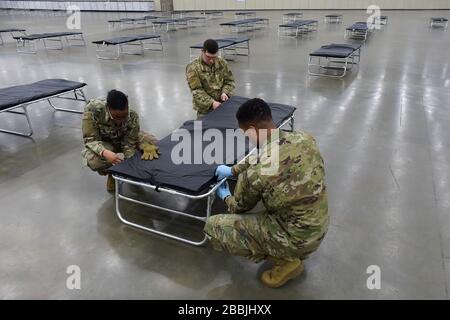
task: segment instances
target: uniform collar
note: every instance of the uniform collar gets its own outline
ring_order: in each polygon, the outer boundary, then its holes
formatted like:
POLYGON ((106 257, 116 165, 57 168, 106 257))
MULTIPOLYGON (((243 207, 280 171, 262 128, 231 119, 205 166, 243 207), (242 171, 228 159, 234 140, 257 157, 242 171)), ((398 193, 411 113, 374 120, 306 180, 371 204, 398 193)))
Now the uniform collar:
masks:
POLYGON ((204 62, 201 55, 200 55, 198 59, 199 62, 202 67, 203 70, 206 71, 204 70, 209 70, 214 67, 216 70, 218 67, 218 59, 219 57, 217 58, 212 66, 210 66, 205 63, 204 62))
POLYGON ((260 149, 264 148, 272 143, 276 141, 279 141, 284 135, 285 134, 284 131, 278 128, 279 129, 274 130, 272 133, 260 147, 260 149))

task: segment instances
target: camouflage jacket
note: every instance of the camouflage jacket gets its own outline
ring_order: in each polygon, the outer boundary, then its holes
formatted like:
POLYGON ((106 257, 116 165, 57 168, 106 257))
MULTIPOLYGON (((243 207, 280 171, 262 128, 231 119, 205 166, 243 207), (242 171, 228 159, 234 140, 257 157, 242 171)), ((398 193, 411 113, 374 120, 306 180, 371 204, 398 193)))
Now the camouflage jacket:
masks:
POLYGON ((234 166, 232 171, 238 176, 238 180, 234 195, 225 199, 230 213, 244 213, 252 209, 261 199, 269 215, 280 228, 296 239, 309 239, 313 241, 322 237, 326 232, 329 223, 327 194, 325 183, 324 163, 315 141, 312 136, 304 132, 287 133, 277 129, 267 140, 264 146, 260 148, 258 160, 253 155, 246 163, 234 166), (274 162, 275 166, 274 170, 269 170, 270 161, 274 162), (274 160, 277 156, 279 160, 274 160))
POLYGON ((105 149, 104 142, 107 142, 119 148, 127 158, 134 154, 138 140, 139 130, 140 132, 139 119, 138 114, 130 108, 128 120, 122 125, 118 125, 111 120, 109 114, 106 109, 106 100, 97 99, 89 101, 85 108, 82 120, 82 130, 85 147, 100 156, 105 149))
POLYGON ((212 110, 212 105, 214 101, 221 101, 220 97, 222 93, 226 93, 228 96, 232 96, 235 88, 234 77, 226 61, 222 58, 218 57, 212 66, 205 65, 201 57, 201 56, 186 66, 186 75, 188 84, 193 96, 193 102, 194 108, 198 113, 200 115, 204 115, 212 110))

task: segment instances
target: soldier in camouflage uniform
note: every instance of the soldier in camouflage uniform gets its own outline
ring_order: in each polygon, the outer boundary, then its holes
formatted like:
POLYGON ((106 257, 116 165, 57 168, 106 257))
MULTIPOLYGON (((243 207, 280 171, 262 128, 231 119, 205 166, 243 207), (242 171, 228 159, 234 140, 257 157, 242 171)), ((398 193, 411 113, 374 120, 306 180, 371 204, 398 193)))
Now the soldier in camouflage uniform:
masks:
POLYGON ((226 182, 218 189, 217 194, 228 205, 228 213, 213 216, 208 219, 204 230, 216 250, 228 250, 232 255, 244 256, 256 262, 266 259, 275 263, 274 268, 263 273, 260 280, 267 286, 274 288, 282 286, 289 280, 301 274, 304 269, 302 261, 318 248, 326 233, 329 222, 327 195, 324 177, 324 163, 314 139, 311 135, 301 131, 289 133, 275 128, 269 107, 262 99, 252 99, 241 106, 237 114, 239 125, 246 133, 254 144, 260 146, 258 155, 246 162, 233 167, 219 166, 215 173, 220 180, 232 176, 239 177, 233 197, 226 182), (261 199, 266 211, 260 213, 248 213, 261 199), (279 166, 269 170, 269 164, 275 160, 271 157, 279 157, 274 161, 279 166), (263 131, 267 132, 265 142, 263 131))
MULTIPOLYGON (((101 175, 107 175, 106 170, 112 166, 119 163, 125 159, 133 156, 138 149, 142 150, 142 160, 152 160, 158 157, 158 148, 154 137, 140 130, 138 113, 128 107, 128 97, 123 93, 117 90, 113 90, 108 93, 107 100, 97 99, 89 101, 85 108, 82 123, 82 129, 85 148, 82 153, 84 164, 101 175)), ((110 192, 114 191, 115 185, 113 178, 109 174, 107 182, 107 190, 110 192)))
POLYGON ((186 75, 188 84, 193 96, 193 104, 199 118, 220 107, 221 103, 227 101, 233 94, 235 88, 234 77, 226 61, 222 58, 218 56, 218 43, 214 40, 208 39, 204 44, 201 56, 196 59, 189 64, 186 69, 186 75))

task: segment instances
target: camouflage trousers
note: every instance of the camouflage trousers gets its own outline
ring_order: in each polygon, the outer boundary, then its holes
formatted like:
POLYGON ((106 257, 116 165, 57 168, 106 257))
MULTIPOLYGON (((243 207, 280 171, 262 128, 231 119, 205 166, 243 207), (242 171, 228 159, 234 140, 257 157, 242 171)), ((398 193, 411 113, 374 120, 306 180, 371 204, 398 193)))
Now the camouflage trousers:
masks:
MULTIPOLYGON (((92 170, 99 173, 101 175, 105 175, 107 170, 113 165, 106 160, 106 159, 100 156, 88 149, 84 149, 82 153, 83 160, 83 164, 88 166, 92 170)), ((132 153, 125 154, 125 158, 131 158, 140 147, 138 146, 144 142, 152 143, 152 144, 156 143, 156 139, 154 136, 140 130, 139 134, 138 143, 132 153)), ((104 147, 109 150, 115 153, 119 153, 124 152, 119 144, 115 144, 108 142, 103 142, 104 147)))
POLYGON ((214 248, 219 251, 227 250, 231 255, 246 257, 255 262, 259 262, 266 259, 269 256, 285 260, 306 259, 310 253, 314 252, 319 246, 324 235, 315 241, 293 239, 287 232, 282 229, 274 217, 265 212, 256 214, 221 214, 210 217, 206 223, 204 231, 214 248))

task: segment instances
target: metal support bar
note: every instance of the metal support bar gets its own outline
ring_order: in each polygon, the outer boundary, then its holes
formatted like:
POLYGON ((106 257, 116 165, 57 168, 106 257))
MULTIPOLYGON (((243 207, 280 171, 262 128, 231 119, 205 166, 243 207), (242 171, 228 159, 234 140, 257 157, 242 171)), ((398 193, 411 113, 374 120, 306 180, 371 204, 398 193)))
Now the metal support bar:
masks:
POLYGON ((0 129, 0 132, 5 133, 16 135, 24 137, 31 137, 33 133, 33 129, 32 126, 27 109, 27 106, 29 105, 22 105, 24 106, 19 106, 15 108, 22 108, 24 112, 23 113, 9 110, 2 111, 2 112, 6 112, 23 115, 25 116, 27 121, 28 127, 28 132, 22 132, 10 130, 2 129, 0 129))

